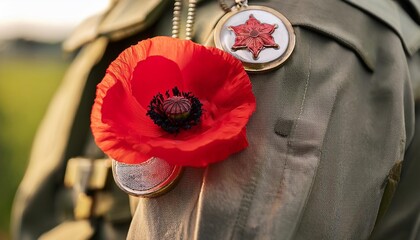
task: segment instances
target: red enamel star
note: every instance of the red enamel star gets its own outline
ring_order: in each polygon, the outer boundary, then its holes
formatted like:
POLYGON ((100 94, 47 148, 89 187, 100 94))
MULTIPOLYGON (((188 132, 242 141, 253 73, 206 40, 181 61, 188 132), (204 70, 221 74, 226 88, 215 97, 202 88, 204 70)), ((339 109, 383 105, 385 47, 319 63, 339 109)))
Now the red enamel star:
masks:
POLYGON ((253 54, 253 58, 257 59, 259 54, 263 48, 276 48, 280 47, 276 43, 272 35, 278 25, 272 24, 262 23, 253 16, 253 14, 250 14, 249 19, 245 22, 247 23, 236 26, 229 26, 230 30, 234 31, 236 36, 234 45, 230 48, 233 50, 243 49, 246 48, 253 54))

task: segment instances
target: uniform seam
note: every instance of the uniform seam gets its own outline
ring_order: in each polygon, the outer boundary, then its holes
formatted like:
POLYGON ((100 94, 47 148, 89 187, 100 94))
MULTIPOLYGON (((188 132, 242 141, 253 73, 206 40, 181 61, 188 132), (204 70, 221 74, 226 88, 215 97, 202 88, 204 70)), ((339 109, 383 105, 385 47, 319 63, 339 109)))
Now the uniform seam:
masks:
POLYGON ((239 235, 238 239, 242 239, 242 237, 245 227, 245 223, 244 223, 248 218, 250 209, 257 184, 258 180, 259 177, 261 172, 258 165, 256 169, 257 171, 256 172, 257 176, 253 177, 249 187, 245 193, 243 198, 242 198, 238 213, 235 220, 234 229, 231 239, 235 239, 235 235, 239 235), (238 232, 238 234, 234 233, 238 232))
MULTIPOLYGON (((280 186, 279 191, 285 186, 285 172, 284 172, 288 167, 288 163, 289 159, 290 151, 292 147, 292 138, 294 137, 296 130, 299 125, 299 121, 301 118, 302 114, 303 114, 306 101, 306 97, 309 85, 309 81, 311 76, 312 64, 312 60, 310 48, 309 46, 308 53, 309 57, 308 58, 308 72, 306 76, 306 78, 303 95, 299 109, 299 113, 297 118, 294 123, 289 136, 287 143, 286 158, 283 167, 283 172, 280 186)), ((292 238, 295 233, 297 225, 297 222, 296 224, 293 231, 291 231, 291 235, 288 237, 292 238)))

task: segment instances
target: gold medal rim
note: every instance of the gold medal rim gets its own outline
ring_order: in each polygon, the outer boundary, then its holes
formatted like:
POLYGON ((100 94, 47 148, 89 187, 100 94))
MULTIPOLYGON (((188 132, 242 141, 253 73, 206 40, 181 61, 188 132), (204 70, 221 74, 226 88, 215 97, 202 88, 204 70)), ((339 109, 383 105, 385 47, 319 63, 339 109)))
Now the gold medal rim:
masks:
POLYGON ((223 47, 220 40, 220 35, 224 24, 228 19, 237 14, 245 10, 260 10, 268 12, 274 15, 280 19, 285 26, 289 34, 289 42, 286 51, 278 58, 274 60, 268 62, 262 63, 254 63, 242 62, 243 65, 246 71, 251 72, 263 72, 275 69, 279 67, 289 58, 293 51, 295 47, 296 42, 296 38, 294 30, 292 25, 288 19, 284 15, 277 11, 271 8, 263 6, 247 6, 239 9, 235 9, 230 12, 225 14, 219 21, 215 27, 214 40, 216 47, 225 51, 226 51, 223 47))
POLYGON ((184 168, 181 166, 177 165, 176 164, 172 170, 171 174, 163 181, 157 185, 149 189, 141 191, 139 190, 134 190, 130 191, 130 189, 122 185, 120 182, 116 172, 116 166, 119 162, 113 159, 112 160, 112 170, 114 181, 121 190, 128 194, 136 197, 151 198, 160 196, 164 194, 173 189, 173 188, 179 180, 184 168))

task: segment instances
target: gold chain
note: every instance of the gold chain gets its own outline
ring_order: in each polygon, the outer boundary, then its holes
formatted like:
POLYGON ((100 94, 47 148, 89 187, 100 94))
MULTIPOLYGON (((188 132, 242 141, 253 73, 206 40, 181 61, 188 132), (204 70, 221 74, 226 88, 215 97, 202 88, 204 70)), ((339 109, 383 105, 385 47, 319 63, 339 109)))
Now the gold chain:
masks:
POLYGON ((236 6, 238 8, 244 7, 248 6, 248 0, 235 0, 235 4, 230 6, 227 4, 226 4, 225 0, 218 0, 220 6, 225 12, 229 12, 233 9, 232 8, 236 6))
MULTIPOLYGON (((185 39, 190 40, 191 40, 193 32, 193 30, 195 19, 196 0, 189 0, 188 3, 187 15, 185 39)), ((175 0, 174 5, 173 13, 172 26, 172 37, 175 38, 179 38, 180 28, 180 24, 182 9, 182 0, 175 0)))
POLYGON ((179 34, 180 22, 182 6, 182 0, 175 0, 173 12, 172 27, 172 37, 175 38, 179 38, 179 34))
POLYGON ((220 0, 218 1, 220 6, 222 9, 223 10, 226 12, 232 11, 231 10, 232 6, 228 6, 224 0, 220 0))
MULTIPOLYGON (((188 2, 187 17, 185 33, 185 39, 190 40, 192 39, 193 29, 194 31, 195 13, 197 0, 189 0, 188 2)), ((174 3, 173 13, 172 26, 172 38, 179 38, 180 30, 180 26, 182 10, 182 0, 175 0, 174 3)), ((235 6, 238 8, 245 7, 248 5, 248 0, 235 0, 235 5, 230 6, 226 4, 225 0, 218 0, 220 6, 225 12, 229 12, 235 6)))

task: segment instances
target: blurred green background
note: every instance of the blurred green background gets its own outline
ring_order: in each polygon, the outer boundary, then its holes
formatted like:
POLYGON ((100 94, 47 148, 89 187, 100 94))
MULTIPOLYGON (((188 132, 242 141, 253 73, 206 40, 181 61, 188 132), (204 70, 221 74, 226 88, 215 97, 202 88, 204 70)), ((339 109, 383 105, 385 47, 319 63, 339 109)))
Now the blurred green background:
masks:
POLYGON ((17 40, 4 43, 0 43, 0 172, 0 240, 10 239, 10 219, 11 207, 15 192, 23 176, 28 160, 31 146, 37 127, 41 120, 47 108, 49 102, 59 84, 70 61, 70 59, 64 57, 59 44, 44 44, 21 40, 17 40))
POLYGON ((6 240, 11 239, 10 232, 10 221, 11 205, 18 186, 23 176, 28 162, 31 146, 38 126, 56 89, 60 83, 65 71, 71 60, 71 56, 64 56, 61 47, 61 42, 68 38, 79 24, 89 17, 104 12, 109 6, 110 0, 64 0, 60 1, 52 0, 0 0, 0 172, 0 240, 6 240))

